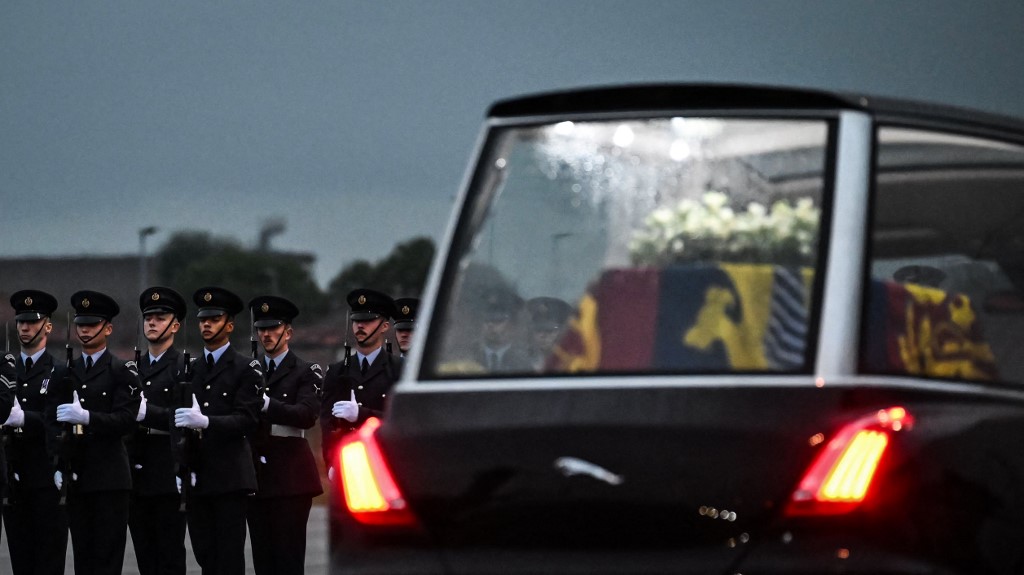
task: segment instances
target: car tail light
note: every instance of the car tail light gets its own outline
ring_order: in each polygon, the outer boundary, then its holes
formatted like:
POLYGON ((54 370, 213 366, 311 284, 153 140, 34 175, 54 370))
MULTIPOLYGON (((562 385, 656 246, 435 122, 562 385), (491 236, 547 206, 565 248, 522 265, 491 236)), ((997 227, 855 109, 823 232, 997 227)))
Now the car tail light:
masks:
POLYGON ((380 425, 380 419, 370 418, 357 430, 347 435, 342 439, 337 455, 345 503, 352 517, 358 522, 371 525, 414 526, 416 522, 393 478, 375 437, 375 432, 380 425))
POLYGON ((871 486, 872 480, 889 444, 891 435, 910 428, 914 419, 900 406, 878 411, 844 426, 817 457, 802 478, 789 503, 787 514, 793 516, 816 515, 834 515, 850 512, 863 502, 871 486))

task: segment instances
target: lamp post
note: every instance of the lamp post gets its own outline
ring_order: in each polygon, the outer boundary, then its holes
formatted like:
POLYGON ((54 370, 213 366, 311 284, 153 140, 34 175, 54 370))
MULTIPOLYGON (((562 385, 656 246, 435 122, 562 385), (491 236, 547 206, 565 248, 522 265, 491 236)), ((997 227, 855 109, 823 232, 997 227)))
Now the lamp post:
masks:
POLYGON ((155 234, 159 229, 155 226, 150 226, 138 229, 139 243, 139 279, 140 283, 139 290, 139 294, 148 287, 147 268, 146 243, 146 238, 151 235, 155 234))

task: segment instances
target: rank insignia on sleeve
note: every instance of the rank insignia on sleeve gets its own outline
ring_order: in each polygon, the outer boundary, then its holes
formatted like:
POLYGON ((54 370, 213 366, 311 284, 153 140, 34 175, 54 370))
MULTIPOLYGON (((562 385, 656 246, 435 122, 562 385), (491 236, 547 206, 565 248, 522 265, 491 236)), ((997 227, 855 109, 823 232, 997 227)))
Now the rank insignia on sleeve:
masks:
POLYGON ((8 388, 14 388, 16 385, 16 380, 8 378, 7 376, 0 375, 0 381, 8 388))

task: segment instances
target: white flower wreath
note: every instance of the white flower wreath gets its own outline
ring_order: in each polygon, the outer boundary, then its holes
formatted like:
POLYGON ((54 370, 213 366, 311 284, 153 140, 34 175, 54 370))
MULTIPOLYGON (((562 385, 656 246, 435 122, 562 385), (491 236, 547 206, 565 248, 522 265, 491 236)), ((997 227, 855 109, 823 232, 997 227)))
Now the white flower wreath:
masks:
POLYGON ((635 233, 630 243, 630 252, 635 265, 665 266, 672 263, 704 261, 767 263, 783 265, 813 265, 816 255, 820 211, 809 197, 798 199, 795 204, 782 200, 776 201, 769 209, 757 202, 748 203, 744 211, 736 212, 730 207, 727 194, 710 190, 704 194, 699 202, 692 199, 683 199, 675 208, 661 207, 647 216, 643 228, 635 233))

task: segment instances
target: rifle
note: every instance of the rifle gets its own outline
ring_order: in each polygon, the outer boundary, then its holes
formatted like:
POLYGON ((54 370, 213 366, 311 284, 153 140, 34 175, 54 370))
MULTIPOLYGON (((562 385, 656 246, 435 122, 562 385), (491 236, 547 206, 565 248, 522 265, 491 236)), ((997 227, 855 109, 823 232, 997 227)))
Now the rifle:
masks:
POLYGON ((351 347, 349 343, 349 333, 352 331, 350 315, 351 317, 351 311, 346 311, 346 320, 345 337, 343 343, 343 374, 348 376, 350 363, 351 347))
MULTIPOLYGON (((192 468, 190 464, 197 446, 198 433, 194 430, 187 428, 182 428, 181 436, 178 440, 180 453, 176 473, 182 482, 180 505, 179 510, 183 512, 188 509, 192 490, 191 478, 192 468)), ((192 371, 190 354, 187 349, 187 320, 185 320, 184 335, 183 358, 184 362, 182 378, 177 383, 178 392, 177 397, 177 406, 187 408, 192 406, 192 371)))
MULTIPOLYGON (((61 450, 55 457, 57 466, 62 475, 63 479, 60 491, 59 505, 66 505, 69 490, 69 486, 73 479, 73 469, 70 461, 74 449, 75 437, 83 434, 83 426, 78 424, 65 423, 60 438, 61 450)), ((70 311, 67 315, 66 344, 66 355, 65 372, 62 389, 67 403, 73 402, 73 383, 72 368, 74 357, 71 342, 71 322, 70 311)))
POLYGON ((254 359, 258 359, 257 340, 255 331, 255 327, 253 321, 253 312, 250 306, 249 311, 250 336, 251 356, 254 359))
POLYGON ((134 345, 134 359, 136 366, 136 370, 140 366, 141 352, 138 343, 143 331, 144 314, 137 323, 137 331, 135 340, 134 345))

